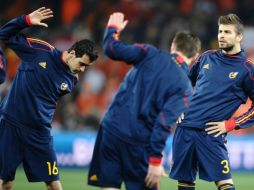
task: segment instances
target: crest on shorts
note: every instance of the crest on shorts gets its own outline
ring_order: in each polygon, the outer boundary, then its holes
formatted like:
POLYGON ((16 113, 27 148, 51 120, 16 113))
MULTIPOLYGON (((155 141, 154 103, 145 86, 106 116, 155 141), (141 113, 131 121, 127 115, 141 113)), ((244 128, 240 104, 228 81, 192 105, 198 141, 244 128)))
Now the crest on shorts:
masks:
POLYGON ((97 175, 93 174, 95 175, 93 175, 89 178, 91 182, 92 181, 98 181, 98 179, 97 175))

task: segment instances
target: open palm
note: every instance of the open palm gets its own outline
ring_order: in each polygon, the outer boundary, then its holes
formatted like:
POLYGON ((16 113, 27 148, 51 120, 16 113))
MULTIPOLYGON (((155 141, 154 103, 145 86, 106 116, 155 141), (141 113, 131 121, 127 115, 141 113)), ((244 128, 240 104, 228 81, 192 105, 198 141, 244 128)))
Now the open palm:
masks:
POLYGON ((42 7, 38 9, 29 14, 30 21, 32 25, 38 25, 46 27, 48 27, 48 25, 47 24, 42 22, 43 20, 53 17, 53 11, 50 9, 43 7, 42 7))

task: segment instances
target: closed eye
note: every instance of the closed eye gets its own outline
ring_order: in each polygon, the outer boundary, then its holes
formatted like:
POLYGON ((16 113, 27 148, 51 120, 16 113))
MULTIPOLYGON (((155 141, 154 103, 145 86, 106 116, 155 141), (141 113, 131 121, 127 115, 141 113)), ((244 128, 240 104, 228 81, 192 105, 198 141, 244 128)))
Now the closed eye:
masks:
POLYGON ((80 66, 87 66, 85 67, 91 66, 91 65, 83 62, 79 62, 80 66))

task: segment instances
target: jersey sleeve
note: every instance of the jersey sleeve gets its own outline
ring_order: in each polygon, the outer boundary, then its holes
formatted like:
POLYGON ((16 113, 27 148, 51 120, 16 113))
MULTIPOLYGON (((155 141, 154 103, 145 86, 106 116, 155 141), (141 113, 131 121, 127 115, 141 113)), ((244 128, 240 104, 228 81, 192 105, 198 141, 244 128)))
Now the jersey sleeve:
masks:
POLYGON ((149 154, 149 163, 153 165, 155 165, 160 164, 162 156, 162 152, 165 146, 166 141, 168 137, 171 133, 172 128, 175 124, 180 114, 184 113, 184 111, 189 105, 189 101, 192 91, 192 89, 190 85, 188 90, 183 90, 178 89, 174 92, 172 94, 172 92, 167 96, 169 97, 165 103, 162 110, 160 112, 157 117, 156 123, 153 127, 153 129, 150 141, 150 146, 151 150, 149 154))
POLYGON ((124 61, 128 64, 136 64, 142 61, 146 55, 147 51, 147 47, 145 45, 141 44, 132 44, 134 45, 127 44, 119 40, 115 39, 114 34, 116 33, 116 29, 113 27, 108 27, 106 30, 104 35, 103 46, 104 53, 110 58, 114 60, 124 61))
POLYGON ((11 48, 21 59, 27 61, 33 58, 34 58, 35 54, 34 55, 35 49, 31 48, 31 46, 25 35, 20 31, 29 26, 28 16, 23 15, 21 16, 16 18, 10 21, 2 27, 0 29, 0 40, 1 40, 5 43, 7 47, 11 48))
POLYGON ((192 84, 192 86, 195 86, 196 84, 196 82, 200 69, 201 56, 199 56, 195 61, 192 66, 190 71, 188 75, 190 80, 192 84))
POLYGON ((237 117, 234 117, 226 121, 226 125, 227 131, 230 131, 234 129, 240 129, 247 128, 254 125, 254 62, 250 60, 247 60, 244 64, 244 65, 248 72, 247 71, 247 76, 244 77, 243 82, 243 88, 246 93, 252 102, 252 104, 248 111, 245 113, 237 117))
POLYGON ((4 54, 1 48, 0 49, 0 84, 1 84, 5 81, 6 75, 6 59, 4 54))

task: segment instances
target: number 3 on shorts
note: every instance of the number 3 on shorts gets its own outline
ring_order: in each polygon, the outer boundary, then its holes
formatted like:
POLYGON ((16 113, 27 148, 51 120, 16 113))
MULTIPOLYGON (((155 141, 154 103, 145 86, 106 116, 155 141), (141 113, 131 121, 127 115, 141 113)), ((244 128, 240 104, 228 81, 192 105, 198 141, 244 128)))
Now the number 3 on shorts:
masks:
POLYGON ((225 174, 229 173, 230 169, 229 170, 228 160, 223 160, 222 159, 221 164, 224 165, 224 169, 222 171, 223 174, 225 174))
POLYGON ((48 171, 49 175, 57 175, 58 173, 58 168, 56 166, 56 161, 54 161, 53 166, 52 168, 52 164, 49 162, 47 162, 48 167, 48 171))

